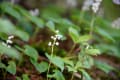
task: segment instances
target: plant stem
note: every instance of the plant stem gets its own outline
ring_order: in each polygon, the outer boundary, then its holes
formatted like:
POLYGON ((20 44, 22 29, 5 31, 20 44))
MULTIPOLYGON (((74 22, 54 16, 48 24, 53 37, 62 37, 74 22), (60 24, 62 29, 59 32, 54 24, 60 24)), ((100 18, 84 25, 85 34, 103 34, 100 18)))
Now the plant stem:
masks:
POLYGON ((74 78, 74 72, 73 72, 70 80, 73 80, 74 78))
MULTIPOLYGON (((55 44, 56 43, 56 39, 55 39, 52 45, 51 50, 51 59, 53 57, 53 53, 55 44)), ((49 72, 51 65, 51 60, 48 67, 47 75, 49 74, 49 72)), ((49 80, 48 76, 47 76, 47 80, 49 80)))
POLYGON ((95 19, 94 16, 91 21, 90 28, 90 33, 88 33, 92 36, 93 35, 93 31, 95 19))
POLYGON ((73 51, 76 45, 75 43, 74 43, 71 49, 68 54, 71 54, 73 51))

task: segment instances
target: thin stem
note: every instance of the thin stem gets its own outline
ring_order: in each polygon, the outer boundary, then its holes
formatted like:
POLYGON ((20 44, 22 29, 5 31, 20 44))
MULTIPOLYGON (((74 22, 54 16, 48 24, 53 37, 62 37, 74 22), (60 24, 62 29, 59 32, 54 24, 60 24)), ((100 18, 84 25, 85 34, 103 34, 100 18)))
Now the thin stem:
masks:
POLYGON ((68 54, 71 54, 73 51, 76 45, 75 43, 74 43, 71 49, 68 54))
POLYGON ((93 31, 95 19, 94 16, 91 21, 90 28, 90 33, 88 33, 92 36, 93 35, 93 31))
POLYGON ((0 63, 1 61, 2 53, 1 55, 0 53, 0 63))
MULTIPOLYGON (((56 43, 56 39, 55 39, 52 45, 51 50, 51 59, 53 57, 53 53, 55 44, 56 43)), ((49 72, 51 65, 51 60, 48 67, 47 75, 49 74, 49 72)), ((48 76, 47 76, 47 80, 49 80, 48 76)))
POLYGON ((74 72, 73 72, 70 80, 73 80, 74 78, 74 72))

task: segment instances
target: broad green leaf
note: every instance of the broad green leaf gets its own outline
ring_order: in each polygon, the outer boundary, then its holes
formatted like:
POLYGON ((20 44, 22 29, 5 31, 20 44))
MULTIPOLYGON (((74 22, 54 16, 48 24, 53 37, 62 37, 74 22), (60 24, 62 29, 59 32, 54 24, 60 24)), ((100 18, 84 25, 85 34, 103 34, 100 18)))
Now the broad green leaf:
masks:
POLYGON ((63 60, 65 64, 72 66, 74 66, 74 62, 73 61, 66 58, 63 59, 63 60))
POLYGON ((21 80, 21 78, 20 77, 16 77, 16 80, 21 80))
POLYGON ((5 33, 10 35, 10 34, 20 37, 22 40, 27 41, 28 41, 29 37, 29 35, 25 32, 16 28, 9 20, 1 19, 0 20, 0 32, 5 33))
POLYGON ((70 66, 66 66, 68 70, 68 72, 77 72, 77 69, 73 68, 75 67, 70 66))
POLYGON ((48 63, 43 61, 40 63, 37 62, 31 59, 31 63, 34 65, 38 72, 42 73, 43 72, 47 71, 48 67, 48 63))
POLYGON ((23 46, 25 47, 25 49, 24 53, 28 56, 36 61, 38 60, 38 56, 39 56, 37 51, 35 51, 37 50, 32 47, 28 45, 23 46))
POLYGON ((48 21, 46 24, 47 27, 53 31, 55 30, 55 25, 53 21, 48 21))
POLYGON ((6 68, 5 64, 4 64, 0 62, 0 68, 6 68))
POLYGON ((22 77, 23 79, 21 80, 30 80, 28 76, 28 74, 23 74, 22 77))
POLYGON ((93 66, 94 62, 94 61, 92 57, 83 53, 84 54, 80 53, 79 56, 77 63, 75 66, 77 69, 82 68, 80 67, 89 69, 93 66))
POLYGON ((100 54, 100 51, 97 49, 86 49, 85 52, 90 55, 96 55, 100 54))
POLYGON ((50 55, 46 54, 46 55, 51 62, 62 70, 61 71, 65 70, 64 69, 64 63, 63 59, 57 56, 55 56, 51 57, 50 55))
POLYGON ((21 16, 19 12, 15 10, 11 4, 5 3, 1 5, 1 7, 5 14, 6 13, 10 15, 10 16, 14 17, 19 20, 21 19, 21 16))
POLYGON ((82 35, 81 37, 80 35, 78 42, 80 42, 80 43, 89 41, 91 38, 91 36, 89 35, 82 35))
POLYGON ((85 78, 85 80, 92 80, 92 78, 90 76, 85 70, 81 69, 78 71, 82 72, 82 73, 85 78))
POLYGON ((35 16, 31 16, 31 14, 29 17, 30 19, 37 27, 42 28, 44 27, 44 21, 41 19, 35 16))
POLYGON ((97 33, 106 39, 110 40, 114 42, 115 42, 115 41, 111 35, 106 31, 102 29, 97 27, 96 30, 97 33))
POLYGON ((8 72, 14 75, 16 74, 16 65, 14 61, 11 61, 7 64, 9 64, 6 69, 8 72))
POLYGON ((20 60, 22 57, 19 52, 15 49, 11 47, 11 48, 6 47, 8 46, 4 46, 1 42, 0 44, 0 53, 1 53, 8 56, 9 57, 14 58, 20 60))
POLYGON ((55 73, 51 75, 48 75, 49 78, 55 78, 57 80, 65 80, 64 76, 63 76, 62 72, 61 72, 58 70, 54 70, 53 72, 55 73))
POLYGON ((16 30, 14 34, 17 36, 19 36, 22 40, 27 41, 29 40, 29 35, 25 32, 20 30, 16 30))
POLYGON ((108 74, 110 71, 114 70, 114 68, 108 64, 102 61, 95 60, 95 66, 99 69, 103 71, 108 74))
POLYGON ((75 43, 77 43, 79 39, 79 34, 77 30, 71 27, 69 29, 69 34, 72 39, 74 42, 75 43))
POLYGON ((35 16, 30 15, 28 11, 23 8, 19 6, 15 6, 15 9, 19 11, 19 14, 20 12, 22 16, 23 15, 25 17, 27 17, 25 18, 29 20, 36 25, 37 27, 42 28, 44 27, 44 21, 41 19, 35 16))
POLYGON ((120 58, 120 56, 119 52, 120 54, 119 47, 116 47, 118 46, 114 44, 110 44, 100 43, 102 44, 98 44, 95 46, 101 50, 99 51, 103 51, 100 53, 103 53, 113 56, 120 58))
POLYGON ((13 24, 9 21, 4 19, 0 19, 0 32, 6 33, 7 34, 11 34, 16 31, 16 29, 13 24))

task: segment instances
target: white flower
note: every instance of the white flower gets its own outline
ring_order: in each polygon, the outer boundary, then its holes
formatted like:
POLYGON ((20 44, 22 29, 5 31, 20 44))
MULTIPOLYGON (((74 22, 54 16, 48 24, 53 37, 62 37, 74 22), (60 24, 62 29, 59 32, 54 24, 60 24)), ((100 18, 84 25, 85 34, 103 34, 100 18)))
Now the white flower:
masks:
POLYGON ((92 4, 92 9, 95 14, 99 9, 99 5, 100 6, 102 0, 95 0, 97 1, 92 4))
POLYGON ((11 46, 9 45, 6 46, 9 48, 11 48, 11 46))
POLYGON ((9 39, 13 39, 15 37, 12 35, 7 38, 9 39))
POLYGON ((54 43, 56 44, 57 47, 59 44, 59 42, 54 43))
POLYGON ((98 11, 100 3, 96 2, 92 4, 92 9, 95 14, 97 11, 98 11))
POLYGON ((94 0, 97 2, 102 2, 102 0, 94 0))
POLYGON ((12 47, 8 44, 12 44, 14 42, 10 39, 13 39, 15 37, 12 35, 10 36, 9 36, 7 40, 5 41, 7 42, 2 42, 2 45, 7 46, 9 48, 10 48, 12 47))
POLYGON ((31 10, 29 11, 32 16, 38 16, 39 14, 39 9, 33 9, 35 10, 31 10))
POLYGON ((118 5, 120 5, 120 0, 113 0, 113 4, 114 3, 118 5))
POLYGON ((51 36, 51 39, 54 39, 54 36, 51 36))
POLYGON ((52 42, 50 42, 49 41, 48 46, 52 46, 52 42))
POLYGON ((59 30, 54 31, 57 33, 59 33, 59 30))
POLYGON ((92 0, 85 0, 82 7, 82 10, 86 11, 90 10, 90 6, 92 5, 94 1, 92 0))
POLYGON ((8 39, 6 42, 8 45, 10 43, 11 44, 14 42, 8 39))
POLYGON ((60 40, 63 36, 59 34, 55 35, 58 40, 60 40))

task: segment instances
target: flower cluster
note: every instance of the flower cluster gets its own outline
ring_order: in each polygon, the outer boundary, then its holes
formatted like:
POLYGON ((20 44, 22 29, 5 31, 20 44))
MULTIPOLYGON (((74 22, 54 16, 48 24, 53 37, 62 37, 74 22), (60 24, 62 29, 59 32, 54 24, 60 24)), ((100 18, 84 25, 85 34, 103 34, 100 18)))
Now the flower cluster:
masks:
POLYGON ((99 9, 100 3, 101 5, 102 0, 95 0, 92 5, 92 9, 95 14, 99 9))
POLYGON ((38 16, 39 14, 39 9, 35 8, 37 9, 31 10, 28 12, 33 16, 38 16))
POLYGON ((90 10, 90 6, 92 5, 94 1, 92 0, 84 0, 84 2, 82 8, 83 11, 87 11, 90 10))
POLYGON ((59 45, 59 41, 58 43, 57 40, 61 40, 61 39, 63 36, 57 33, 59 33, 58 29, 57 31, 56 29, 56 33, 53 37, 52 35, 51 38, 53 41, 54 42, 50 42, 49 41, 48 46, 54 46, 54 45, 58 46, 59 45))
POLYGON ((120 5, 120 0, 113 0, 114 5, 115 4, 120 5))
POLYGON ((14 43, 13 42, 12 39, 15 37, 12 35, 10 36, 9 36, 7 40, 5 41, 7 42, 2 42, 3 45, 9 47, 7 48, 11 48, 10 44, 14 43))
POLYGON ((113 28, 120 29, 120 18, 119 18, 115 20, 114 20, 111 25, 112 25, 113 28))

